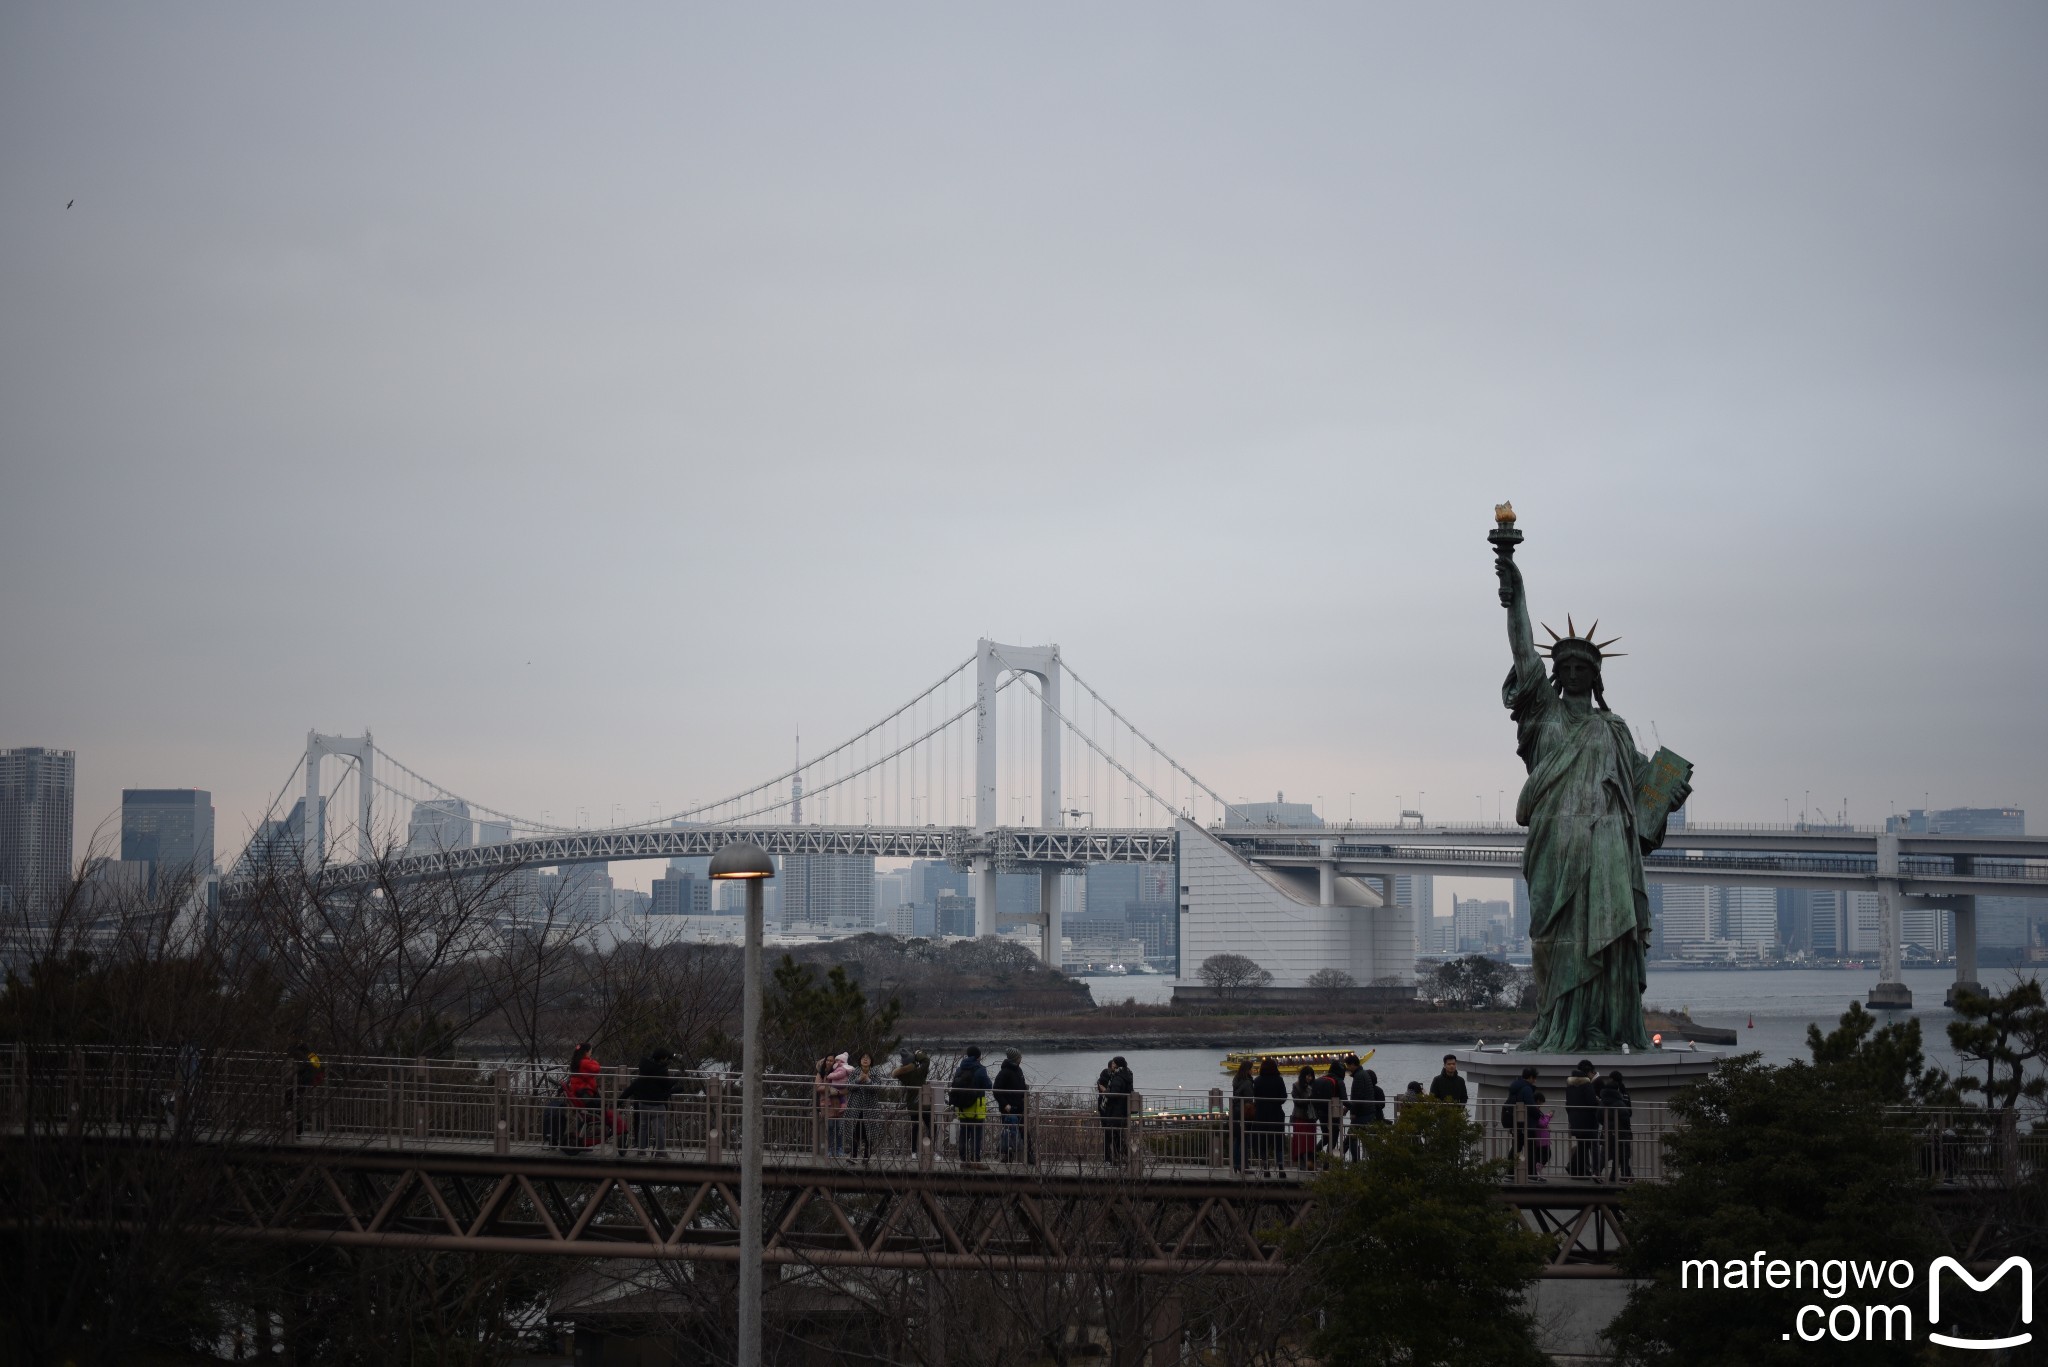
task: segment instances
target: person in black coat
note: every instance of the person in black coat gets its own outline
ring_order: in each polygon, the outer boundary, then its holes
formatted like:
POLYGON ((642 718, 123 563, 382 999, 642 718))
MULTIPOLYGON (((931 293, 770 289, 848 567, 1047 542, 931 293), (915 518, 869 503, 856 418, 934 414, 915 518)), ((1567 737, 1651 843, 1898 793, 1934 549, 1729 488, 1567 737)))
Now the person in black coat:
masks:
POLYGON ((1253 1063, 1250 1058, 1243 1058, 1232 1080, 1229 1117, 1232 1170, 1242 1171, 1246 1167, 1250 1127, 1254 1119, 1253 1096, 1256 1080, 1253 1063))
POLYGON ((1130 1105, 1135 1089, 1134 1076, 1123 1056, 1115 1056, 1098 1076, 1096 1084, 1098 1115, 1103 1128, 1104 1162, 1114 1164, 1124 1161, 1128 1156, 1127 1131, 1130 1105))
POLYGON ((1589 1060, 1581 1060, 1568 1078, 1565 1096, 1571 1152, 1567 1167, 1568 1175, 1598 1180, 1601 1166, 1600 1141, 1601 1119, 1599 1087, 1597 1071, 1589 1060))
POLYGON ((1350 1081, 1349 1103, 1351 1128, 1345 1142, 1346 1157, 1361 1157, 1360 1131, 1363 1126, 1385 1123, 1386 1094, 1377 1081, 1376 1072, 1358 1066, 1358 1060, 1354 1057, 1347 1060, 1347 1065, 1355 1070, 1350 1081))
POLYGON ((1005 1059, 994 1078, 993 1091, 1000 1116, 998 1157, 1004 1161, 1014 1161, 1025 1153, 1024 1117, 1028 1085, 1021 1064, 1022 1052, 1013 1048, 1006 1051, 1005 1059))
POLYGON ((1315 1095, 1322 1124, 1321 1148, 1335 1157, 1339 1151, 1346 1108, 1343 1103, 1346 1095, 1346 1085, 1342 1062, 1333 1060, 1323 1076, 1317 1080, 1315 1095))
POLYGON ((1455 1054, 1446 1054, 1443 1059, 1443 1066, 1439 1075, 1432 1079, 1428 1090, 1429 1096, 1442 1100, 1453 1101, 1461 1107, 1468 1103, 1468 1093, 1466 1081, 1457 1071, 1457 1059, 1455 1054))
POLYGON ((1522 1068, 1520 1076, 1509 1084, 1503 1107, 1503 1124, 1510 1131, 1514 1169, 1525 1176, 1534 1170, 1528 1165, 1530 1117, 1528 1108, 1534 1104, 1537 1070, 1532 1066, 1522 1068))
POLYGON ((658 1049, 641 1058, 633 1079, 620 1095, 630 1105, 631 1127, 626 1152, 631 1153, 643 1150, 653 1155, 664 1154, 667 1112, 670 1100, 679 1083, 670 1073, 671 1050, 658 1049))
POLYGON ((1632 1101, 1621 1073, 1617 1070, 1609 1073, 1599 1092, 1599 1100, 1604 1120, 1603 1137, 1608 1164, 1614 1174, 1621 1178, 1632 1178, 1632 1101))
POLYGON ((1269 1172, 1274 1166, 1282 1166, 1282 1138, 1288 1089, 1277 1062, 1270 1057, 1262 1060, 1253 1090, 1254 1106, 1253 1139, 1262 1174, 1269 1172))

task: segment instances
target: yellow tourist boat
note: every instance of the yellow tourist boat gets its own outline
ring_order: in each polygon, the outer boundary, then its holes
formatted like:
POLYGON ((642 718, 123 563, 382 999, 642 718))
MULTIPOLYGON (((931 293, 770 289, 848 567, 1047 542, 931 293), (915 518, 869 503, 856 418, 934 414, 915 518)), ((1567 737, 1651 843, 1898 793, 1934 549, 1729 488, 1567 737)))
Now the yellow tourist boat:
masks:
POLYGON ((1355 1054, 1362 1063, 1369 1061, 1376 1051, 1370 1048, 1360 1049, 1345 1047, 1307 1047, 1296 1048, 1232 1051, 1222 1059, 1221 1068, 1224 1073, 1235 1073, 1241 1063, 1250 1060, 1255 1070, 1267 1059, 1271 1058, 1284 1073, 1295 1073, 1303 1066, 1313 1066, 1320 1072, 1326 1071, 1330 1062, 1341 1061, 1355 1054))

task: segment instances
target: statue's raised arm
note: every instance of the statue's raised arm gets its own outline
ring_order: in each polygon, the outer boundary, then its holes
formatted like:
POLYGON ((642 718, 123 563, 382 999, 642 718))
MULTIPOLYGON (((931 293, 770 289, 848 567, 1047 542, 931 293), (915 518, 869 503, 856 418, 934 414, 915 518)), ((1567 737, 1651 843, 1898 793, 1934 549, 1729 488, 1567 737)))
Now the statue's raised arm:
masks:
POLYGON ((1509 641, 1518 673, 1526 667, 1542 672, 1542 663, 1533 639, 1533 631, 1521 572, 1513 557, 1522 535, 1515 527, 1515 516, 1511 503, 1502 503, 1495 508, 1496 526, 1488 538, 1495 549, 1500 602, 1507 611, 1509 641))

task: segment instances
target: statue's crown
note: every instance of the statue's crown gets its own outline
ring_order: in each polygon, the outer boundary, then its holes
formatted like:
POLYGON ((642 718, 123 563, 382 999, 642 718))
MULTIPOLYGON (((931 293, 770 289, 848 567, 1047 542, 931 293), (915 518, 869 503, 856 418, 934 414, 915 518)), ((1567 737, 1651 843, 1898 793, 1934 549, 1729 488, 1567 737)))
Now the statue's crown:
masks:
POLYGON ((1562 636, 1543 623, 1543 628, 1551 637, 1550 644, 1538 646, 1540 653, 1556 658, 1562 654, 1578 654, 1590 656, 1596 663, 1604 659, 1625 656, 1625 652, 1609 652, 1606 648, 1622 639, 1616 636, 1604 642, 1595 641, 1598 625, 1597 618, 1584 636, 1577 633, 1572 617, 1568 614, 1568 633, 1562 636))

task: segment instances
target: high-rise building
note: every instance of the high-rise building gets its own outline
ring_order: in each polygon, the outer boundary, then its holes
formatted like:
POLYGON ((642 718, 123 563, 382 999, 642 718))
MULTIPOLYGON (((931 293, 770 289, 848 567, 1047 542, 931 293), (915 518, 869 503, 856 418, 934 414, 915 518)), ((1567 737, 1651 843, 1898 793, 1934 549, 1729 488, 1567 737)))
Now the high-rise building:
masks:
POLYGON ((1414 951, 1419 954, 1429 954, 1438 952, 1431 947, 1431 920, 1435 913, 1433 874, 1397 875, 1394 879, 1394 906, 1409 909, 1414 929, 1414 951))
POLYGON ((894 925, 894 913, 900 907, 911 904, 908 895, 908 875, 902 871, 876 872, 874 904, 877 929, 887 929, 894 925))
POLYGON ((1719 927, 1715 922, 1713 900, 1707 887, 1666 883, 1661 885, 1662 935, 1664 945, 1671 950, 1688 943, 1699 943, 1719 938, 1719 927))
POLYGON ((819 931, 833 929, 868 929, 874 925, 875 880, 872 856, 834 855, 789 855, 784 857, 781 882, 782 900, 781 926, 786 932, 819 931))
POLYGON ((1796 888, 1780 888, 1776 890, 1779 946, 1789 954, 1811 953, 1813 949, 1811 922, 1811 890, 1796 888))
POLYGON ((1531 917, 1530 895, 1526 880, 1518 876, 1513 881, 1511 934, 1513 943, 1517 946, 1528 945, 1531 917))
POLYGON ((951 936, 974 937, 976 933, 974 898, 947 891, 939 893, 934 906, 935 934, 942 937, 951 936))
POLYGON ((1482 954, 1504 949, 1512 924, 1512 910, 1509 902, 1497 900, 1464 899, 1455 901, 1451 922, 1450 943, 1452 951, 1459 954, 1482 954))
POLYGON ((2025 810, 2015 807, 1990 808, 1912 809, 1903 817, 1895 816, 1888 819, 1887 829, 1918 834, 1994 835, 2025 835, 2025 810))
POLYGON ((1844 894, 1848 929, 1848 952, 1855 955, 1876 955, 1881 949, 1880 932, 1881 900, 1877 892, 1852 891, 1844 894))
POLYGON ((615 886, 605 863, 564 864, 551 873, 541 873, 537 881, 540 911, 556 920, 596 921, 606 919, 614 909, 615 900, 611 895, 615 886))
POLYGON ((1277 793, 1274 803, 1233 804, 1228 807, 1224 824, 1228 829, 1252 826, 1268 826, 1293 829, 1320 828, 1325 824, 1311 804, 1286 802, 1283 793, 1277 793))
POLYGON ((471 847, 475 842, 475 832, 467 803, 459 798, 422 800, 414 805, 410 820, 406 853, 410 855, 424 855, 471 847))
POLYGON ((1457 956, 1456 917, 1430 915, 1425 923, 1422 952, 1432 956, 1449 958, 1457 956))
MULTIPOLYGON (((911 924, 913 934, 927 937, 943 935, 937 904, 939 897, 949 894, 972 903, 968 871, 954 868, 945 860, 914 860, 904 871, 906 899, 914 909, 911 924)), ((966 934, 973 934, 971 925, 966 934)))
POLYGON ((650 915, 712 915, 711 898, 712 886, 709 880, 671 867, 651 883, 650 915))
MULTIPOLYGON (((280 819, 267 819, 259 824, 235 867, 235 875, 242 877, 267 875, 288 876, 304 868, 306 832, 305 802, 303 797, 296 801, 286 816, 280 819)), ((321 796, 319 803, 320 827, 325 830, 324 814, 326 798, 321 796)))
POLYGON ((189 888, 201 882, 214 869, 214 811, 209 792, 195 789, 129 789, 122 792, 120 861, 147 865, 146 890, 151 897, 166 889, 189 888))
MULTIPOLYGON (((1773 947, 1778 944, 1778 900, 1776 888, 1723 887, 1715 889, 1719 906, 1719 938, 1746 945, 1773 947)), ((1669 914, 1667 893, 1667 919, 1669 914)))
POLYGON ((1811 953, 1818 957, 1841 958, 1848 954, 1848 938, 1845 918, 1846 894, 1838 890, 1817 890, 1800 892, 1805 902, 1805 918, 1811 953))
POLYGON ((0 897, 33 913, 46 910, 59 903, 72 875, 75 769, 75 752, 39 747, 0 750, 0 897))

